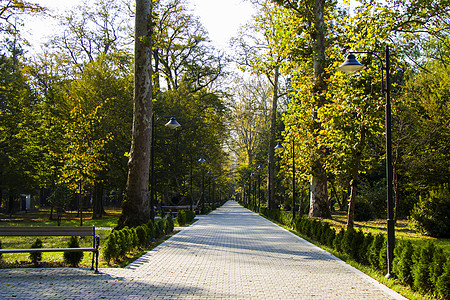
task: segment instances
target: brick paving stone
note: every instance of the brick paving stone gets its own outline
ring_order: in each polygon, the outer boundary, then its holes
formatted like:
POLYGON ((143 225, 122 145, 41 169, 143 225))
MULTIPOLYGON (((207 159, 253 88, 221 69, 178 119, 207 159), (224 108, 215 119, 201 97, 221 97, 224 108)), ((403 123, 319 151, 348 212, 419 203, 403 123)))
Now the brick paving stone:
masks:
POLYGON ((191 225, 123 269, 102 268, 100 274, 93 274, 91 270, 76 268, 41 269, 14 269, 0 270, 0 299, 192 299, 406 299, 326 252, 258 215, 243 208, 233 201, 229 201, 225 205, 191 225))

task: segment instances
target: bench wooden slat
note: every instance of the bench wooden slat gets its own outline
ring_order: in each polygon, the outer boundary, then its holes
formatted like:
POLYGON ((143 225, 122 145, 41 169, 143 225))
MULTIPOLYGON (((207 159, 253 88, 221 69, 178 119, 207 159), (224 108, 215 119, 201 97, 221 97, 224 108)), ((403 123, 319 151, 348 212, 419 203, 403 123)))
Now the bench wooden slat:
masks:
POLYGON ((82 252, 87 251, 91 252, 95 252, 98 250, 95 248, 30 248, 28 249, 0 249, 0 253, 14 253, 35 252, 82 252))
POLYGON ((0 227, 0 236, 90 236, 94 235, 95 229, 92 227, 70 227, 66 226, 58 227, 53 226, 39 227, 26 227, 14 226, 12 227, 0 227))

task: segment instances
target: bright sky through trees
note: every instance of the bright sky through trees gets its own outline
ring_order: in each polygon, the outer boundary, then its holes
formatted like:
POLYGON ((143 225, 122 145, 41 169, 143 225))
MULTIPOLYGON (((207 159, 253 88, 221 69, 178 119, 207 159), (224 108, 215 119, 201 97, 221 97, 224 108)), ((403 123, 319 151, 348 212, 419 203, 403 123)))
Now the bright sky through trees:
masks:
MULTIPOLYGON (((193 14, 199 16, 202 23, 208 31, 211 39, 216 46, 220 48, 226 48, 231 37, 235 35, 240 25, 245 24, 254 12, 252 5, 248 1, 242 0, 189 0, 191 4, 190 6, 193 10, 193 14)), ((37 47, 43 42, 47 40, 45 37, 58 31, 55 27, 58 23, 50 18, 44 18, 40 15, 26 20, 24 33, 26 38, 32 43, 32 46, 37 47)), ((81 0, 34 0, 36 2, 50 10, 50 14, 55 15, 59 13, 63 14, 65 10, 75 6, 83 1, 81 0)))

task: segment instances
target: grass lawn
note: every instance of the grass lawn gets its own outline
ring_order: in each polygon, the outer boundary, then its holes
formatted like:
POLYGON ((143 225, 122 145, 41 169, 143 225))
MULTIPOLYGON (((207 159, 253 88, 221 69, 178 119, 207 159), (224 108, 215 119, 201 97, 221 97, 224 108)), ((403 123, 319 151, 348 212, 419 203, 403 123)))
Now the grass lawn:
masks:
MULTIPOLYGON (((103 258, 102 251, 102 247, 111 232, 111 228, 116 227, 121 211, 120 209, 106 209, 107 215, 99 219, 92 220, 92 214, 87 212, 83 213, 83 226, 90 226, 95 225, 96 229, 101 228, 95 232, 100 238, 100 247, 99 268, 114 267, 124 267, 172 236, 175 232, 171 235, 167 236, 152 243, 145 248, 136 250, 129 254, 121 261, 108 265, 103 258)), ((12 215, 0 214, 0 226, 57 226, 57 220, 49 220, 50 210, 42 209, 42 210, 12 215)), ((19 253, 17 254, 3 254, 0 263, 0 269, 9 268, 19 268, 36 267, 30 262, 29 253, 19 253)), ((2 248, 29 248, 35 241, 37 237, 0 237, 2 248)), ((38 267, 68 267, 63 261, 63 252, 47 253, 43 252, 41 261, 38 267)), ((40 237, 43 243, 44 248, 57 247, 65 247, 70 237, 40 237)), ((80 226, 80 219, 74 211, 63 214, 61 226, 80 226)), ((91 268, 92 253, 84 252, 83 258, 79 267, 91 268)), ((88 247, 92 246, 92 237, 82 237, 80 240, 80 247, 88 247)), ((198 220, 196 219, 185 226, 188 226, 198 220)), ((175 219, 175 226, 179 226, 175 219)))
MULTIPOLYGON (((396 240, 409 240, 414 245, 423 245, 430 240, 443 249, 450 257, 450 239, 436 238, 425 236, 418 232, 412 228, 407 220, 397 220, 395 228, 395 236, 396 240)), ((355 229, 357 230, 361 229, 363 232, 375 234, 380 233, 386 234, 387 227, 385 219, 377 219, 379 220, 374 220, 362 222, 355 221, 355 229)), ((346 227, 347 217, 347 212, 338 211, 340 212, 335 212, 332 216, 332 220, 322 220, 328 222, 332 226, 338 229, 346 227)))

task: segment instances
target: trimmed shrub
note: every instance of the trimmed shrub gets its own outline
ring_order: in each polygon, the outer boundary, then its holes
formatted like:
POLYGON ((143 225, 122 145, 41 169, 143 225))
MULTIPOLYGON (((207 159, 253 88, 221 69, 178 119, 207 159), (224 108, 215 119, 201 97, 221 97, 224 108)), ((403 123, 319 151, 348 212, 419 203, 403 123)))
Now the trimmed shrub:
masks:
POLYGON ((154 241, 155 237, 155 229, 154 225, 151 220, 147 223, 146 227, 147 225, 147 237, 148 241, 154 241))
POLYGON ((164 234, 164 220, 162 219, 157 219, 156 221, 155 219, 154 230, 155 234, 155 238, 159 238, 163 236, 164 234))
POLYGON ((185 212, 186 220, 187 223, 192 222, 195 218, 195 214, 194 212, 190 210, 186 210, 185 212))
POLYGON ((169 214, 165 220, 165 221, 164 233, 167 235, 173 232, 174 226, 174 224, 172 216, 169 214))
POLYGON ((433 290, 436 291, 437 283, 437 282, 439 278, 444 272, 445 271, 444 267, 447 260, 447 259, 442 248, 438 247, 436 247, 434 252, 432 264, 430 266, 430 280, 433 286, 433 290))
POLYGON ((341 242, 345 234, 345 231, 342 227, 339 232, 336 235, 334 240, 333 241, 333 248, 338 252, 342 253, 342 251, 343 251, 341 246, 341 242))
POLYGON ((105 243, 103 251, 103 257, 109 265, 111 260, 117 261, 120 256, 120 248, 121 248, 119 244, 118 237, 119 236, 118 231, 113 231, 109 236, 105 243))
POLYGON ((410 241, 406 241, 401 248, 401 252, 398 258, 398 262, 393 265, 394 271, 402 282, 411 286, 413 281, 411 270, 413 263, 413 258, 414 248, 410 241))
POLYGON ((383 245, 385 238, 383 234, 380 233, 375 236, 373 241, 370 247, 369 248, 369 262, 372 267, 376 269, 379 269, 379 264, 380 252, 383 247, 383 245))
MULTIPOLYGON (((39 263, 42 259, 42 252, 30 252, 29 258, 34 265, 38 265, 39 263)), ((31 245, 31 248, 42 248, 42 240, 38 238, 37 238, 35 242, 31 245)))
POLYGON ((366 265, 370 265, 369 256, 369 250, 373 242, 374 238, 372 234, 370 233, 368 233, 368 234, 364 236, 364 239, 360 246, 359 251, 359 262, 362 264, 366 265))
POLYGON ((387 257, 387 238, 385 238, 383 242, 382 246, 380 250, 379 257, 379 265, 378 269, 382 271, 387 271, 388 260, 387 257))
MULTIPOLYGON (((81 261, 83 257, 84 253, 80 251, 81 252, 64 252, 63 255, 64 262, 68 264, 72 267, 77 267, 81 261)), ((74 236, 71 236, 68 242, 68 247, 71 248, 79 248, 79 241, 78 237, 74 236)))
POLYGON ((413 257, 413 265, 412 269, 413 281, 413 287, 419 291, 423 292, 427 292, 432 289, 432 285, 430 277, 430 270, 429 266, 430 262, 432 262, 434 254, 434 244, 430 241, 423 247, 419 248, 414 252, 413 257))
POLYGON ((187 221, 187 218, 186 211, 182 210, 179 210, 177 213, 176 219, 179 226, 185 226, 187 221))
POLYGON ((146 225, 141 225, 136 228, 136 233, 138 241, 138 245, 142 247, 146 246, 148 242, 148 238, 147 227, 146 225))
POLYGON ((450 259, 447 259, 447 260, 444 266, 444 273, 440 276, 439 277, 436 283, 436 289, 437 293, 441 299, 450 299, 450 259))
POLYGON ((345 232, 342 238, 341 242, 341 246, 342 252, 352 257, 352 254, 353 240, 356 234, 356 230, 353 228, 348 228, 345 232))

